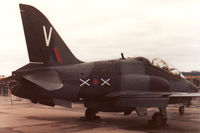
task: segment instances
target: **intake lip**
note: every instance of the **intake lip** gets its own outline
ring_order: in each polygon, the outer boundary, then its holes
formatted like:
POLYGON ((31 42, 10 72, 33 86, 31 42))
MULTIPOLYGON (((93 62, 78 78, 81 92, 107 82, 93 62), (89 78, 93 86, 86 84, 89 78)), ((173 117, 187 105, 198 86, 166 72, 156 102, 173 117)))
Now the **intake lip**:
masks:
POLYGON ((170 89, 169 82, 163 78, 155 76, 151 76, 150 79, 150 90, 153 91, 162 91, 166 92, 170 91, 170 89))

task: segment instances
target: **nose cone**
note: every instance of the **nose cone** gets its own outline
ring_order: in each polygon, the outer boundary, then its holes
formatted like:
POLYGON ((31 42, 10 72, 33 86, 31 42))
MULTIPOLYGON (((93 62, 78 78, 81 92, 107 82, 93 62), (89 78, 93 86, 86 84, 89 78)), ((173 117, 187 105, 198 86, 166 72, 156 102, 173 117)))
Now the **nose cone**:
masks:
POLYGON ((193 92, 198 92, 199 90, 199 89, 196 85, 189 81, 187 81, 188 83, 189 90, 191 90, 193 92))

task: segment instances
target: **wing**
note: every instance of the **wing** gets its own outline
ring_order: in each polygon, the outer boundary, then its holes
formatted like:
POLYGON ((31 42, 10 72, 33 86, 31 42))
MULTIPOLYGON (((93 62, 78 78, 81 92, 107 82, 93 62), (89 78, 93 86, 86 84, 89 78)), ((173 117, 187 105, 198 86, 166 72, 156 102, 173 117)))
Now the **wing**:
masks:
POLYGON ((166 106, 169 104, 175 104, 179 103, 190 104, 191 99, 195 97, 200 97, 200 93, 195 93, 177 92, 163 92, 145 91, 117 91, 119 92, 115 92, 107 94, 106 97, 110 98, 117 99, 117 102, 118 106, 123 107, 162 107, 166 106))
POLYGON ((184 92, 165 92, 149 91, 117 91, 119 92, 115 92, 107 94, 106 97, 112 98, 117 97, 129 97, 136 98, 141 97, 145 98, 146 96, 146 98, 150 97, 157 98, 164 98, 169 97, 167 98, 178 97, 200 97, 200 93, 196 93, 184 92))

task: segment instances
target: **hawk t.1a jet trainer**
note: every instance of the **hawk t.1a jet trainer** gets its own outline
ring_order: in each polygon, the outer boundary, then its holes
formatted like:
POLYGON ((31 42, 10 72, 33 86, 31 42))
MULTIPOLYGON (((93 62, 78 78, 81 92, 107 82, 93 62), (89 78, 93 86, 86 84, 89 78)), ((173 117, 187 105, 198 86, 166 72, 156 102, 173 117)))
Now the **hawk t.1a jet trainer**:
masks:
POLYGON ((13 72, 12 74, 12 78, 15 82, 11 89, 12 94, 24 98, 29 99, 34 103, 38 103, 51 106, 58 105, 69 107, 71 107, 72 102, 81 102, 86 106, 85 117, 86 120, 93 120, 99 118, 96 114, 101 111, 104 112, 124 112, 124 115, 130 115, 132 111, 136 111, 139 116, 143 116, 147 115, 147 108, 155 107, 159 108, 159 112, 154 113, 150 122, 153 126, 162 126, 166 124, 167 120, 167 116, 166 107, 170 104, 182 104, 179 109, 180 113, 184 113, 184 106, 190 106, 192 98, 200 96, 197 92, 198 88, 193 84, 181 76, 181 74, 174 69, 168 67, 165 62, 154 58, 152 62, 143 57, 130 58, 126 58, 122 55, 121 59, 93 62, 87 63, 79 60, 74 56, 46 17, 34 7, 28 5, 20 4, 20 9, 27 46, 30 63, 13 72))

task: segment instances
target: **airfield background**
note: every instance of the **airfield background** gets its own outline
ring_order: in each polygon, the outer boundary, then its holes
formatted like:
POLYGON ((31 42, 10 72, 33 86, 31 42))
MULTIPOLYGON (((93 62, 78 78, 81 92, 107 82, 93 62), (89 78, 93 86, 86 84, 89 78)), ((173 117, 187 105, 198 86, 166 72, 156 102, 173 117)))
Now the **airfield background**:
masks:
MULTIPOLYGON (((9 81, 7 82, 0 82, 0 95, 3 96, 8 96, 9 92, 9 81)), ((7 77, 3 75, 1 77, 0 75, 0 80, 4 79, 5 78, 7 77)))
POLYGON ((188 80, 192 82, 199 87, 200 87, 200 72, 198 71, 192 71, 190 72, 182 72, 183 76, 188 80))

